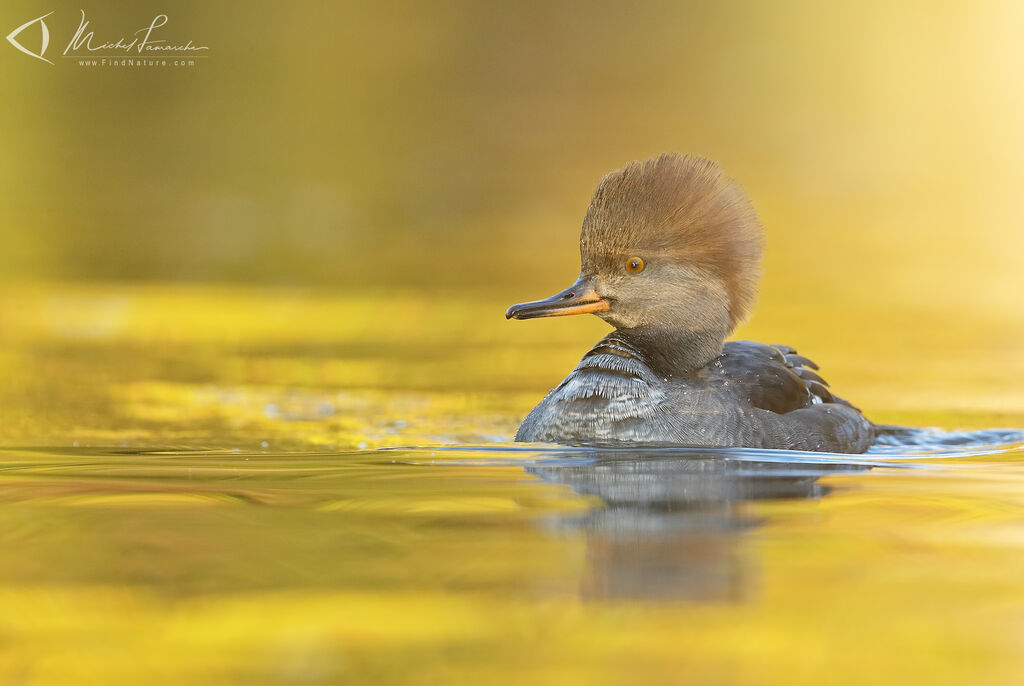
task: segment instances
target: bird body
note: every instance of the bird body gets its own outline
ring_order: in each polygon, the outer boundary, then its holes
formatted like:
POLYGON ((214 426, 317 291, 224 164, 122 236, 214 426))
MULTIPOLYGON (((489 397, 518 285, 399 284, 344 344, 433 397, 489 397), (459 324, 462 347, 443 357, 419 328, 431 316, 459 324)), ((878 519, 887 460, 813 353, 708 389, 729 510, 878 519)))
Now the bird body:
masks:
POLYGON ((526 417, 515 437, 517 441, 627 445, 681 445, 697 447, 749 447, 854 453, 864 452, 874 442, 875 428, 856 408, 831 393, 815 364, 789 347, 724 339, 746 314, 755 297, 763 239, 758 219, 743 191, 712 162, 693 156, 665 155, 643 162, 634 163, 603 178, 585 218, 581 239, 581 277, 569 289, 544 300, 512 306, 505 316, 520 319, 594 312, 617 328, 589 351, 571 373, 526 417))
POLYGON ((641 445, 684 445, 694 447, 751 447, 851 453, 864 452, 874 441, 874 426, 857 410, 832 394, 809 366, 814 364, 788 347, 741 341, 724 343, 721 355, 684 378, 661 378, 644 359, 644 353, 613 332, 590 350, 575 368, 525 419, 515 437, 517 441, 641 445))

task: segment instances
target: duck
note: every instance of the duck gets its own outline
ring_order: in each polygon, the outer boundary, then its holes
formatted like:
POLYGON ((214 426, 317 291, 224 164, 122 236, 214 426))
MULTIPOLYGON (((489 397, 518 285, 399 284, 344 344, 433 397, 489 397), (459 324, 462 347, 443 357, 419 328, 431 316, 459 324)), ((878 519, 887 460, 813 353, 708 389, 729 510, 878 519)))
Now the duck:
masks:
POLYGON ((643 161, 633 162, 601 178, 583 220, 580 241, 581 269, 577 281, 552 297, 510 306, 505 318, 518 320, 594 313, 615 329, 587 351, 575 368, 523 419, 514 441, 606 446, 683 446, 697 448, 750 448, 860 454, 875 441, 876 428, 858 408, 833 393, 814 362, 790 346, 725 340, 749 313, 756 299, 765 237, 758 215, 744 189, 711 160, 695 155, 668 153, 643 161))

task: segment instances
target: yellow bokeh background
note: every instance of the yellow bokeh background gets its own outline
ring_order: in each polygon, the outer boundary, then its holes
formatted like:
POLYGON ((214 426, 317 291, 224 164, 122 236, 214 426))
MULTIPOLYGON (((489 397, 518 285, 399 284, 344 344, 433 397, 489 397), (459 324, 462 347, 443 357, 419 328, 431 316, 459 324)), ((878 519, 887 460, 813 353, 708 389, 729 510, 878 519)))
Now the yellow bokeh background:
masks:
MULTIPOLYGON (((37 374, 8 385, 19 398, 51 369, 38 342, 107 340, 116 343, 148 336, 164 351, 183 340, 211 338, 196 326, 220 322, 222 349, 276 336, 298 375, 269 378, 279 386, 311 385, 307 343, 342 340, 388 351, 377 356, 392 373, 386 389, 518 390, 507 426, 606 329, 593 319, 505 324, 504 307, 564 288, 577 272, 577 227, 599 176, 631 160, 672 149, 712 156, 745 185, 762 215, 769 241, 760 305, 740 335, 794 345, 820 362, 833 385, 880 420, 964 425, 1013 423, 1020 415, 1024 333, 1020 256, 1024 243, 1022 91, 1024 9, 1014 3, 638 3, 258 3, 240 7, 214 3, 97 3, 82 9, 101 39, 129 35, 163 11, 169 18, 163 36, 210 46, 209 57, 190 69, 87 68, 56 56, 78 25, 80 8, 59 6, 49 18, 52 66, 0 45, 0 81, 7 87, 0 122, 6 153, 0 157, 0 280, 5 314, 0 336, 22 347, 7 362, 36 363, 37 374), (450 351, 443 378, 433 377, 416 356, 420 338, 450 351), (468 341, 502 348, 466 365, 468 341)), ((351 358, 317 377, 319 386, 377 388, 380 380, 351 358)), ((98 389, 129 382, 176 382, 176 374, 98 366, 98 389)), ((45 11, 34 2, 6 3, 0 18, 13 27, 45 11)), ((267 381, 269 372, 255 373, 231 382, 267 381)), ((177 349, 188 367, 194 351, 177 349)))
MULTIPOLYGON (((713 157, 746 186, 763 216, 770 242, 766 295, 823 305, 843 293, 881 309, 894 298, 924 307, 1001 311, 1000 291, 1020 290, 1021 208, 1024 96, 1021 92, 1024 12, 1017 3, 702 3, 478 3, 254 3, 243 8, 216 3, 94 3, 86 9, 90 26, 100 37, 130 34, 160 12, 169 14, 166 35, 209 45, 209 58, 193 69, 140 71, 80 68, 73 59, 51 66, 2 46, 0 73, 4 85, 0 267, 7 278, 126 279, 470 288, 553 287, 572 274, 576 233, 592 189, 602 174, 631 160, 674 149, 713 157)), ((79 24, 78 8, 60 6, 49 19, 53 57, 79 24)), ((35 2, 7 2, 1 16, 12 28, 41 8, 35 2)))

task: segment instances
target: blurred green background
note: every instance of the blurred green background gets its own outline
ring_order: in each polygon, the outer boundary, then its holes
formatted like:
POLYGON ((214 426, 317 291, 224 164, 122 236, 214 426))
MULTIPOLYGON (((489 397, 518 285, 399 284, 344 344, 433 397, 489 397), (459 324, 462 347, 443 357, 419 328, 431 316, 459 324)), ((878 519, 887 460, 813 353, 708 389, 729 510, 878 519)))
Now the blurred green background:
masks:
POLYGON ((129 34, 166 12, 159 36, 209 46, 209 56, 190 69, 87 68, 67 59, 50 66, 1 43, 0 246, 0 407, 7 408, 0 441, 68 443, 105 426, 107 440, 257 441, 259 432, 295 438, 297 427, 263 415, 264 392, 383 392, 381 407, 348 413, 369 423, 316 433, 322 444, 353 445, 482 436, 450 427, 481 421, 480 407, 495 409, 486 438, 509 438, 519 418, 607 328, 594 318, 524 323, 503 321, 505 307, 562 289, 578 274, 578 228, 596 182, 611 169, 670 149, 718 159, 747 189, 766 224, 768 247, 760 304, 738 336, 794 345, 819 361, 832 384, 876 419, 947 426, 1024 423, 1024 328, 1022 250, 1024 160, 1024 6, 1014 2, 904 3, 723 2, 139 3, 44 4, 19 0, 3 4, 0 19, 9 30, 50 10, 51 57, 63 50, 84 8, 99 41, 129 34), (400 392, 454 392, 442 403, 433 395, 417 434, 380 434, 382 415, 410 420, 400 392), (194 434, 196 408, 221 412, 228 392, 244 398, 257 426, 219 418, 207 433, 194 434))
MULTIPOLYGON (((474 288, 532 284, 527 297, 559 285, 575 273, 577 229, 595 183, 605 171, 668 149, 716 158, 749 189, 769 231, 768 289, 818 302, 854 287, 882 303, 893 296, 940 308, 933 291, 986 307, 1002 305, 994 291, 1021 289, 1023 140, 1024 10, 1019 3, 607 2, 118 3, 98 0, 83 7, 98 35, 121 36, 167 12, 166 34, 210 45, 210 58, 194 69, 133 71, 44 64, 2 44, 0 129, 5 151, 0 160, 0 271, 5 277, 87 280, 167 280, 474 288)), ((5 2, 0 17, 11 28, 50 9, 51 51, 60 50, 79 22, 78 3, 5 2)))

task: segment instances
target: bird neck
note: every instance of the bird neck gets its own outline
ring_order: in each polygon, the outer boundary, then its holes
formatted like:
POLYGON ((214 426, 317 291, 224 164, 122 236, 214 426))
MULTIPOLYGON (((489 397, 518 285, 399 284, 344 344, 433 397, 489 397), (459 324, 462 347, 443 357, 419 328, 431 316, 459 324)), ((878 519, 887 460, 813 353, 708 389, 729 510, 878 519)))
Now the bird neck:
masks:
POLYGON ((684 377, 690 375, 707 364, 721 353, 726 332, 702 330, 669 330, 652 326, 616 330, 617 334, 638 348, 653 371, 663 378, 684 377))

